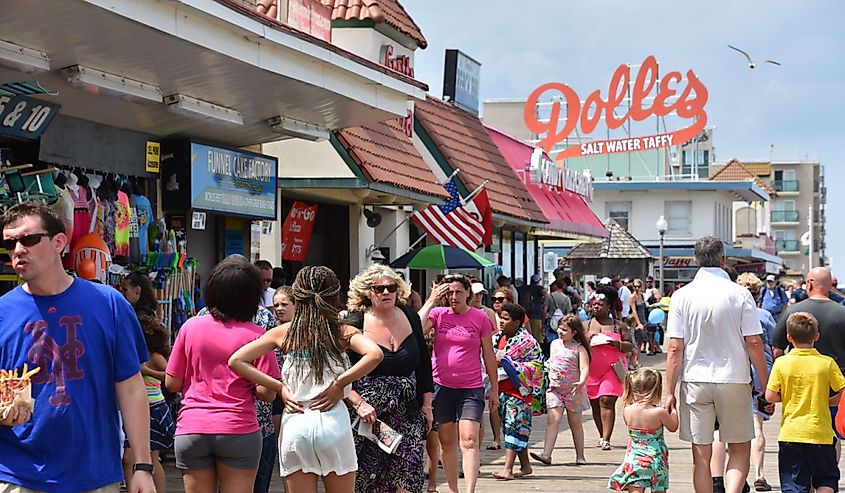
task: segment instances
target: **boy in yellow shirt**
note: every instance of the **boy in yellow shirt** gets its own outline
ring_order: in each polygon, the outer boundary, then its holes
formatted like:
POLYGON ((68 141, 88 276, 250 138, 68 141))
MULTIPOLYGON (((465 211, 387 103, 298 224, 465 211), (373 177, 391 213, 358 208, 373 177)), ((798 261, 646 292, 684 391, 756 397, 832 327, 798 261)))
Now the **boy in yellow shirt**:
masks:
POLYGON ((845 378, 832 358, 820 354, 814 347, 814 343, 819 339, 818 322, 814 316, 806 312, 795 312, 787 320, 787 338, 793 348, 788 354, 775 360, 769 378, 765 398, 770 402, 782 401, 782 420, 778 439, 779 445, 778 464, 782 492, 810 492, 811 485, 819 493, 830 493, 838 491, 839 471, 834 447, 835 441, 829 406, 834 405, 845 385, 845 378))

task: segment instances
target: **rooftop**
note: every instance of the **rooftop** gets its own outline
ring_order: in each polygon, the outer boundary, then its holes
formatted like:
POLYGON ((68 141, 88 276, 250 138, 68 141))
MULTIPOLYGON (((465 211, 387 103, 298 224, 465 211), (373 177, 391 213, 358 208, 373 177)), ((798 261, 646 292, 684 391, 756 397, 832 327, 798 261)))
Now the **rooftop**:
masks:
POLYGON ((775 190, 753 173, 742 163, 736 159, 732 159, 722 168, 709 178, 710 180, 717 181, 737 181, 748 180, 752 181, 761 188, 762 188, 771 196, 775 194, 775 190))
POLYGON ((470 192, 487 180, 491 207, 495 212, 526 221, 537 223, 547 223, 544 215, 519 178, 503 156, 477 116, 459 109, 440 99, 428 96, 426 100, 415 102, 415 119, 421 130, 416 132, 422 139, 429 138, 450 167, 461 171, 458 177, 467 187, 470 192))
POLYGON ((406 135, 401 123, 403 119, 396 119, 365 126, 348 128, 335 132, 338 140, 371 181, 392 185, 439 198, 448 199, 449 195, 414 146, 411 138, 406 135))
POLYGON ((679 191, 702 192, 717 192, 721 191, 732 193, 737 199, 751 202, 761 200, 768 201, 770 197, 766 190, 749 180, 739 181, 721 181, 700 180, 696 181, 593 181, 593 191, 611 190, 626 191, 679 191))
POLYGON ((569 259, 594 259, 607 258, 630 259, 653 259, 652 254, 639 241, 612 219, 606 219, 605 226, 609 235, 598 242, 584 243, 576 246, 565 256, 569 259))
POLYGON ((397 0, 320 0, 321 4, 333 7, 332 20, 337 21, 341 20, 346 21, 352 20, 371 21, 376 24, 385 23, 399 32, 414 40, 420 48, 427 48, 427 42, 419 27, 397 0))

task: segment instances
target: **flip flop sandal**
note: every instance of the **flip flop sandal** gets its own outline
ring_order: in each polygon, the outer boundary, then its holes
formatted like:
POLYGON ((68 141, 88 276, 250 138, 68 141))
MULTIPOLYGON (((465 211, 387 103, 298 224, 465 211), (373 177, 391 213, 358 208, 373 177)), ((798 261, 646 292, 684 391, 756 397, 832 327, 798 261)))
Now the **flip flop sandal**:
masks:
POLYGON ((546 458, 540 454, 539 454, 532 452, 529 455, 536 460, 545 465, 548 466, 552 465, 552 462, 551 457, 546 458))
POLYGON ((493 478, 497 480, 498 481, 510 481, 514 479, 514 477, 501 476, 503 475, 496 473, 495 472, 491 474, 493 478))
POLYGON ((516 479, 528 477, 532 475, 533 473, 533 469, 532 471, 525 473, 521 471, 520 471, 513 473, 513 477, 516 479))
POLYGON ((500 443, 494 442, 489 445, 485 446, 486 450, 499 450, 502 448, 501 447, 500 443))

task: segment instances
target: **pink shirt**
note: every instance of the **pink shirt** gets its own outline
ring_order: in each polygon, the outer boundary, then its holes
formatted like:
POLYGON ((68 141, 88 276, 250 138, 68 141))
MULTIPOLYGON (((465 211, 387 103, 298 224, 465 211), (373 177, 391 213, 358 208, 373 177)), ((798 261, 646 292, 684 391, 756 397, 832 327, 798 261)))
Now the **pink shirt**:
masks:
MULTIPOLYGON (((183 381, 181 408, 178 416, 176 435, 197 434, 246 434, 258 431, 254 390, 253 384, 228 368, 228 359, 239 348, 263 335, 265 330, 251 323, 234 321, 218 322, 210 314, 191 318, 181 327, 173 347, 166 373, 183 381)), ((273 351, 253 363, 258 369, 276 379, 280 379, 280 369, 273 351)))
POLYGON ((455 389, 482 388, 481 355, 481 338, 490 336, 495 329, 486 313, 476 308, 471 308, 463 314, 455 314, 450 307, 434 307, 427 316, 434 326, 435 332, 432 359, 433 377, 436 384, 455 389))

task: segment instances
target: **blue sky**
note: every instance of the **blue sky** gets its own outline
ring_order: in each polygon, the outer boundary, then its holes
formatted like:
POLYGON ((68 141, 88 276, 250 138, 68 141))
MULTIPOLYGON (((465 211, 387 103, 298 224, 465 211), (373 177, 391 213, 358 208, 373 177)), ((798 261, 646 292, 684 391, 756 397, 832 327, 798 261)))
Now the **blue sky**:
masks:
POLYGON ((819 158, 824 165, 828 190, 827 254, 834 262, 833 268, 845 274, 845 228, 837 228, 835 212, 845 209, 845 194, 836 193, 845 176, 841 147, 845 142, 845 28, 845 1, 735 1, 715 0, 710 2, 577 0, 558 1, 544 0, 505 1, 405 0, 402 4, 421 28, 429 43, 428 49, 416 51, 415 76, 429 84, 432 94, 442 96, 444 49, 458 48, 482 63, 480 87, 481 99, 526 98, 534 88, 548 81, 566 82, 582 96, 599 87, 604 94, 614 69, 622 63, 639 64, 647 55, 655 55, 663 68, 685 72, 692 68, 709 90, 708 125, 715 125, 714 141, 717 161, 723 162, 733 157, 746 160, 767 160, 774 144, 775 156, 819 158), (757 59, 776 59, 784 64, 780 67, 766 65, 750 71, 743 57, 727 48, 727 43, 742 48, 757 59))

